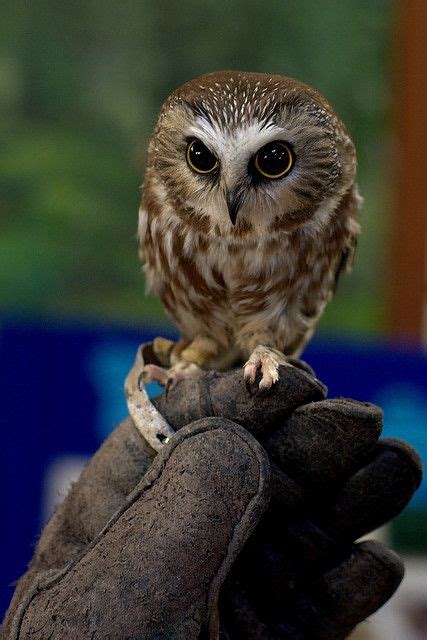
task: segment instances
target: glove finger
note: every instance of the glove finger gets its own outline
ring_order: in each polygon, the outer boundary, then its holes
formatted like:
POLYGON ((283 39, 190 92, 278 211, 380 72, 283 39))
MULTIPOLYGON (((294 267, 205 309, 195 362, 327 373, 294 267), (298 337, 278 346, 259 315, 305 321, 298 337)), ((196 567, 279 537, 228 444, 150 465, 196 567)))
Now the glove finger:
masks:
POLYGON ((286 608, 289 620, 305 633, 305 637, 314 640, 339 640, 346 637, 355 626, 371 615, 393 595, 403 578, 404 572, 403 563, 397 555, 379 542, 367 541, 353 546, 350 552, 339 564, 326 571, 320 580, 304 589, 288 602, 286 608))
POLYGON ((358 469, 366 460, 374 449, 382 428, 382 411, 374 405, 347 399, 328 399, 299 407, 263 444, 273 460, 282 470, 302 487, 308 495, 324 494, 326 490, 358 469))
POLYGON ((220 415, 232 420, 245 427, 257 437, 277 424, 298 407, 307 403, 323 399, 326 395, 326 387, 304 369, 293 367, 281 367, 279 380, 267 394, 260 396, 250 394, 244 382, 241 368, 222 373, 214 371, 206 373, 200 380, 184 380, 168 393, 167 398, 164 393, 153 399, 153 403, 173 428, 178 429, 192 421, 208 416, 220 415))
MULTIPOLYGON (((270 508, 244 553, 251 556, 247 561, 254 568, 249 579, 257 583, 264 581, 273 584, 276 592, 285 595, 300 576, 313 573, 341 547, 379 527, 397 515, 407 504, 421 482, 421 461, 416 452, 404 442, 389 439, 380 441, 376 446, 370 462, 349 478, 334 497, 333 505, 317 507, 309 506, 309 515, 296 512, 284 521, 282 505, 270 508)), ((292 487, 286 486, 287 495, 295 496, 296 503, 299 495, 291 491, 292 487)))
POLYGON ((221 640, 265 640, 281 640, 285 638, 289 640, 306 640, 305 636, 292 625, 285 621, 270 623, 263 619, 256 607, 256 599, 254 604, 253 599, 246 589, 245 585, 237 581, 230 580, 224 587, 220 601, 221 623, 221 631, 220 636, 221 640))
POLYGON ((328 509, 319 511, 316 521, 330 536, 338 540, 354 540, 372 531, 392 519, 403 510, 420 484, 422 476, 422 463, 416 451, 405 442, 392 439, 384 439, 377 444, 370 462, 348 479, 336 497, 332 506, 328 509))
POLYGON ((287 593, 294 589, 296 580, 308 575, 315 575, 322 570, 325 560, 337 553, 337 543, 312 521, 304 515, 293 516, 287 524, 281 523, 271 511, 263 520, 253 538, 248 544, 244 551, 244 556, 247 564, 253 568, 247 579, 256 589, 258 584, 262 582, 271 584, 273 589, 281 598, 285 598, 287 593))
POLYGON ((320 578, 295 581, 284 599, 282 591, 275 590, 275 584, 265 581, 259 576, 256 584, 232 576, 225 586, 224 596, 221 602, 221 608, 230 638, 265 638, 269 640, 284 638, 291 640, 339 640, 345 638, 352 629, 386 602, 396 590, 403 577, 403 565, 398 556, 381 544, 372 540, 355 545, 341 557, 339 563, 323 572, 320 578))
POLYGON ((307 362, 298 358, 291 357, 287 357, 287 362, 295 367, 299 368, 308 373, 311 377, 315 378, 317 377, 314 370, 312 368, 307 362))
POLYGON ((125 503, 79 559, 52 579, 36 585, 20 609, 20 619, 13 622, 21 637, 39 638, 38 630, 43 629, 43 637, 91 637, 92 633, 105 637, 142 637, 147 638, 170 637, 199 638, 202 630, 214 631, 218 622, 215 612, 219 589, 238 553, 260 518, 268 500, 269 464, 264 450, 244 429, 227 420, 212 418, 190 425, 174 436, 157 457, 145 477, 130 495, 125 503))

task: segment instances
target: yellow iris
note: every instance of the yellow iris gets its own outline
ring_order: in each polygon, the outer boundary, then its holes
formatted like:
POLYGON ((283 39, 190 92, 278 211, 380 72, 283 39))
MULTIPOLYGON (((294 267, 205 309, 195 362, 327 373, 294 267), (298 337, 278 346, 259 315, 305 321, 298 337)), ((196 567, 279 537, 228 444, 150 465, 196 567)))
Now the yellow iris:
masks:
POLYGON ((206 146, 198 139, 195 139, 188 144, 186 155, 187 162, 191 169, 200 174, 206 174, 210 173, 218 168, 219 164, 218 160, 206 146))
POLYGON ((271 179, 277 179, 282 177, 289 173, 293 166, 294 162, 294 156, 290 148, 285 142, 276 141, 266 145, 258 151, 255 157, 255 169, 264 177, 271 179))

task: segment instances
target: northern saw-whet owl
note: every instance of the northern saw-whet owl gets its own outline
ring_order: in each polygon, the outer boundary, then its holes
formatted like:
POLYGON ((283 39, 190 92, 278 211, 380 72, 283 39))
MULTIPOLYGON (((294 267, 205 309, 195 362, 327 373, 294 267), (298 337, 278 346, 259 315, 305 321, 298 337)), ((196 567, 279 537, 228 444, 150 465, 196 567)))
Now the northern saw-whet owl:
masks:
POLYGON ((149 144, 138 229, 140 253, 149 287, 156 293, 179 328, 181 337, 177 344, 158 338, 153 345, 160 362, 168 371, 151 364, 145 367, 145 377, 173 387, 179 380, 201 369, 224 369, 244 361, 244 378, 251 383, 259 379, 259 390, 267 389, 278 380, 278 367, 287 363, 286 356, 298 356, 312 335, 327 302, 332 298, 340 272, 351 267, 359 229, 357 215, 360 203, 356 182, 356 153, 348 131, 327 101, 317 91, 294 79, 277 75, 229 71, 206 74, 179 87, 165 102, 149 144))

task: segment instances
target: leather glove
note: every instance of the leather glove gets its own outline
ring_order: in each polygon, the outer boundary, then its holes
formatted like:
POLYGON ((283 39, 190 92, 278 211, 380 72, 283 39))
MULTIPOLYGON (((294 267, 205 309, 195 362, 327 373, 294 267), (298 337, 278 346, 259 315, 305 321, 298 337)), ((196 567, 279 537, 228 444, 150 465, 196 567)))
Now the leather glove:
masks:
POLYGON ((415 452, 402 442, 377 442, 381 428, 381 412, 371 405, 342 400, 324 400, 325 388, 306 370, 286 367, 270 395, 253 398, 244 386, 240 371, 218 374, 210 371, 199 381, 184 381, 166 397, 161 396, 154 402, 172 427, 179 430, 157 455, 140 436, 130 418, 119 426, 95 455, 44 529, 29 569, 18 585, 3 627, 4 638, 216 638, 335 638, 344 638, 355 625, 384 603, 398 586, 402 576, 402 563, 392 552, 375 542, 353 545, 353 540, 401 511, 420 482, 420 464, 415 452))
POLYGON ((221 592, 220 609, 223 639, 308 640, 339 640, 348 636, 354 627, 373 613, 391 597, 403 578, 404 569, 400 558, 384 545, 376 541, 353 542, 394 518, 405 506, 421 482, 421 462, 417 453, 407 443, 393 439, 378 440, 382 429, 382 411, 374 405, 343 398, 325 399, 326 389, 315 377, 311 369, 302 361, 293 361, 297 368, 283 370, 279 382, 268 397, 250 396, 242 383, 240 370, 223 374, 211 371, 195 386, 184 380, 168 399, 163 395, 153 402, 176 430, 185 422, 206 415, 224 415, 243 425, 256 436, 268 453, 272 475, 269 505, 254 534, 245 546, 232 569, 221 592))

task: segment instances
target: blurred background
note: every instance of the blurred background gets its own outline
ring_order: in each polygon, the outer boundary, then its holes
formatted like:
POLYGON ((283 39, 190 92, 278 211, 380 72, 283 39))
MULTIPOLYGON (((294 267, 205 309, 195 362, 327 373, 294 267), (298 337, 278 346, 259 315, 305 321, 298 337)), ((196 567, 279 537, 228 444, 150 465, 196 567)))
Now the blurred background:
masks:
MULTIPOLYGON (((385 409, 385 435, 406 438, 427 458, 426 258, 427 194, 423 169, 427 166, 425 117, 427 13, 422 1, 276 0, 266 3, 238 0, 110 2, 41 0, 5 4, 0 27, 0 396, 2 400, 0 466, 2 525, 0 533, 0 603, 3 611, 13 594, 11 583, 24 572, 41 527, 87 459, 126 412, 122 386, 138 343, 157 334, 175 335, 157 299, 145 296, 135 237, 146 144, 162 102, 173 89, 192 77, 221 68, 290 74, 312 85, 328 98, 350 130, 358 150, 360 191, 364 197, 361 238, 354 273, 342 281, 305 356, 332 394, 377 402, 385 409)), ((360 637, 393 640, 427 638, 427 488, 423 485, 408 509, 383 533, 408 560, 409 571, 399 595, 360 631, 360 637)))

